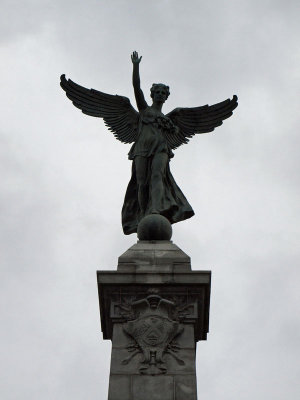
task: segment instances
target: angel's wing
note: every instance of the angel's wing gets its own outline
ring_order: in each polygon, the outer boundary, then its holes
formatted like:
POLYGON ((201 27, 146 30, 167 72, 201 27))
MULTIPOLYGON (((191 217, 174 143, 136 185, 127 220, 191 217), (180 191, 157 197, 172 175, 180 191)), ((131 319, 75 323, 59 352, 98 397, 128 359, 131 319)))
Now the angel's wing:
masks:
POLYGON ((116 95, 111 95, 92 89, 87 89, 77 84, 70 79, 66 80, 65 75, 61 75, 61 88, 65 91, 67 96, 77 108, 81 109, 83 113, 91 116, 103 118, 105 123, 117 139, 124 143, 131 143, 135 141, 137 137, 138 112, 132 107, 128 98, 116 95))
POLYGON ((215 127, 220 126, 223 122, 223 120, 231 116, 233 111, 238 106, 237 97, 235 94, 232 99, 228 99, 224 101, 211 106, 207 105, 201 107, 189 108, 178 108, 167 114, 166 117, 170 118, 175 125, 180 129, 173 133, 167 133, 166 136, 168 143, 172 149, 174 149, 185 143, 188 143, 189 138, 198 133, 205 133, 213 131, 215 127))

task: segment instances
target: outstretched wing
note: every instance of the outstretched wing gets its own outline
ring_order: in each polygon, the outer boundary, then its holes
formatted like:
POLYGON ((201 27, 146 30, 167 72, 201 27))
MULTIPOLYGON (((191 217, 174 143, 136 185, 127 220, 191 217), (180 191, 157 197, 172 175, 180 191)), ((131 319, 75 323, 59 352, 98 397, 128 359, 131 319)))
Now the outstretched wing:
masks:
POLYGON ((229 118, 232 114, 233 110, 238 106, 237 97, 235 94, 232 99, 228 99, 224 101, 211 106, 207 105, 201 107, 189 108, 178 108, 167 114, 166 117, 170 118, 175 125, 179 128, 173 133, 166 134, 168 143, 173 150, 183 144, 188 142, 191 137, 198 133, 205 133, 213 131, 216 127, 221 125, 224 119, 229 118))
POLYGON ((135 141, 137 137, 138 112, 132 107, 128 98, 116 95, 111 95, 92 89, 87 89, 77 84, 70 79, 66 80, 65 75, 61 75, 61 88, 65 91, 67 96, 77 108, 81 109, 83 113, 95 117, 99 117, 103 118, 106 125, 118 140, 124 143, 131 143, 135 141))

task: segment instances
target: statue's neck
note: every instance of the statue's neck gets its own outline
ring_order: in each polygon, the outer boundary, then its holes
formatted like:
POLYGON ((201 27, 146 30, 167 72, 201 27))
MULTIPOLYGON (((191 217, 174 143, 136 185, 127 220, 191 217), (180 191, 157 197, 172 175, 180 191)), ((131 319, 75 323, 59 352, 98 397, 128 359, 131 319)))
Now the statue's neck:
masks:
POLYGON ((151 105, 151 109, 152 108, 157 111, 161 112, 163 104, 164 103, 154 103, 151 105))

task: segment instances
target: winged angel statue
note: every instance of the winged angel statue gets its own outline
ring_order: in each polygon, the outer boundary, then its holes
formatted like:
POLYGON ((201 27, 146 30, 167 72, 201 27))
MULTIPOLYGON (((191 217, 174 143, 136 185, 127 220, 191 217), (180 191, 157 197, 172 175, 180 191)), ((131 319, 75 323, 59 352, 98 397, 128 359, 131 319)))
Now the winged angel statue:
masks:
POLYGON ((184 195, 176 183, 170 171, 169 162, 174 155, 172 150, 188 142, 191 137, 197 134, 210 132, 222 124, 223 120, 231 116, 233 111, 237 106, 237 96, 211 106, 207 105, 193 108, 177 108, 165 115, 161 111, 164 103, 170 94, 168 86, 160 83, 152 85, 151 90, 152 105, 148 105, 140 88, 139 65, 142 58, 138 56, 138 52, 133 52, 131 58, 133 65, 133 84, 136 101, 139 113, 133 108, 128 98, 121 96, 108 94, 92 89, 87 89, 77 84, 70 79, 66 80, 65 75, 61 75, 61 85, 67 96, 77 108, 81 109, 83 113, 91 116, 103 118, 106 125, 118 140, 124 143, 133 143, 128 156, 132 163, 132 175, 126 191, 122 212, 122 223, 124 234, 130 234, 136 232, 139 221, 145 216, 151 214, 160 214, 167 218, 172 224, 194 216, 194 212, 184 195))

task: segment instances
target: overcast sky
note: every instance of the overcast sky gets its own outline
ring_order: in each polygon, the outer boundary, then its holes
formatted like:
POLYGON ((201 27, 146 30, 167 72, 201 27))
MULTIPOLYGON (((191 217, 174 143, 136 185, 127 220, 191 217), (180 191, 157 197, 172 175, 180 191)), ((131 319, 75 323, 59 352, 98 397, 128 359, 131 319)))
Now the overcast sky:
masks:
POLYGON ((101 120, 86 116, 73 106, 59 86, 59 77, 62 73, 83 86, 129 97, 135 107, 131 78, 130 52, 137 50, 142 57, 140 83, 150 102, 149 89, 153 81, 169 84, 171 94, 163 109, 166 113, 179 106, 188 107, 217 103, 237 94, 240 103, 233 116, 213 133, 197 136, 176 151, 171 163, 171 171, 196 213, 192 219, 173 225, 173 242, 191 256, 193 269, 212 269, 210 329, 207 342, 198 342, 197 353, 198 397, 202 400, 298 400, 300 395, 299 340, 299 255, 300 228, 299 213, 299 63, 299 2, 295 0, 192 0, 184 2, 177 0, 76 1, 63 0, 2 0, 0 17, 1 157, 1 339, 1 400, 62 400, 105 399, 107 395, 111 342, 103 341, 100 327, 96 278, 96 269, 116 269, 118 256, 137 241, 136 235, 124 236, 121 229, 120 212, 131 169, 127 156, 130 147, 119 142, 108 132, 101 120))

